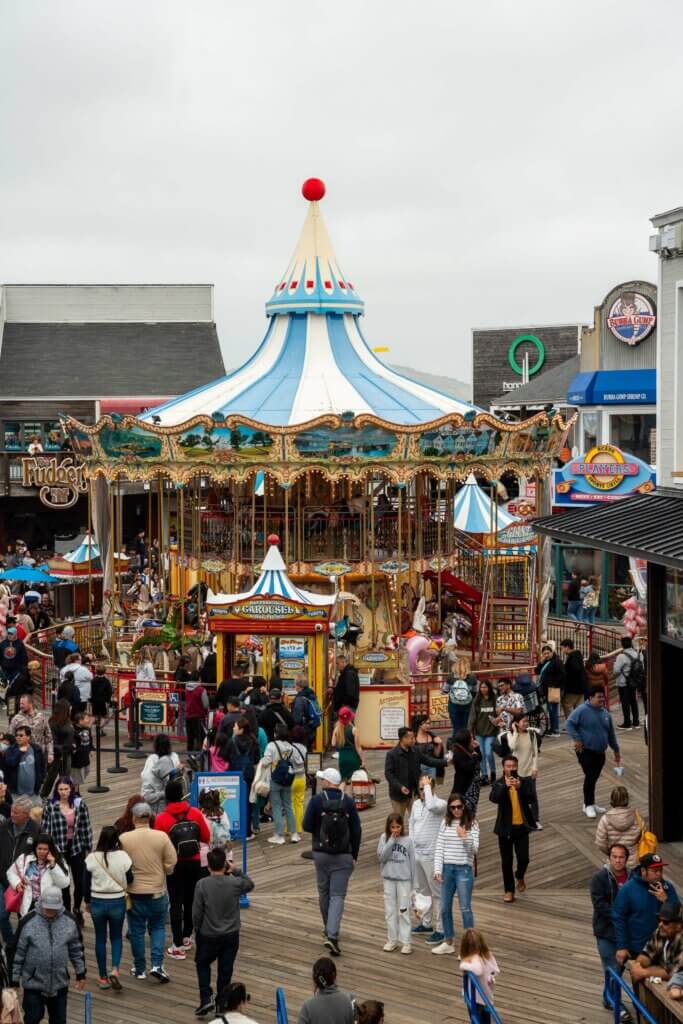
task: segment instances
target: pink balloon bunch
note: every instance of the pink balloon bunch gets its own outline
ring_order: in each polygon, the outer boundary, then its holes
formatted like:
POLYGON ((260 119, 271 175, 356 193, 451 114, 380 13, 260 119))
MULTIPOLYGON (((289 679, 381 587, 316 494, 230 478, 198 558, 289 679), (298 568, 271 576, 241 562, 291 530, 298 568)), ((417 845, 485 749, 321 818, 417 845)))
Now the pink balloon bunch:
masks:
POLYGON ((626 610, 622 619, 622 623, 627 631, 632 638, 639 634, 642 629, 646 624, 646 620, 644 612, 636 596, 632 596, 622 603, 622 607, 626 610))

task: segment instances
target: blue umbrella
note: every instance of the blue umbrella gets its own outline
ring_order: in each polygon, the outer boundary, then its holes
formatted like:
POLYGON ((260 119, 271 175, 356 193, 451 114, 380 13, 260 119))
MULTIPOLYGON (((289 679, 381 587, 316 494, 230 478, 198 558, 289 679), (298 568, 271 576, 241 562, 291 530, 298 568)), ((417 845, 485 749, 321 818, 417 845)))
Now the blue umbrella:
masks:
POLYGON ((0 573, 0 580, 17 581, 38 584, 51 584, 59 582, 57 579, 38 569, 25 566, 19 566, 0 573))

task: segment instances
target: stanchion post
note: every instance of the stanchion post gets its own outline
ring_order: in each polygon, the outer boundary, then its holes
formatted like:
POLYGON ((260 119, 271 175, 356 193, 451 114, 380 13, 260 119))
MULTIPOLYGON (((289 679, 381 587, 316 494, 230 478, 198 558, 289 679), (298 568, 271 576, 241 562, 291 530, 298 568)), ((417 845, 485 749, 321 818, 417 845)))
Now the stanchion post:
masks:
POLYGON ((96 719, 96 781, 95 785, 87 788, 89 793, 102 793, 109 792, 110 787, 102 785, 101 776, 101 747, 100 724, 101 719, 99 715, 96 719))
POLYGON ((135 759, 147 758, 147 752, 141 750, 142 744, 140 737, 139 709, 140 705, 135 686, 130 688, 133 719, 133 738, 132 745, 133 749, 127 752, 127 757, 135 759))
POLYGON ((120 707, 117 701, 115 710, 114 721, 114 741, 115 747, 114 752, 115 758, 115 762, 114 766, 107 769, 107 772, 111 774, 120 774, 128 772, 128 768, 120 764, 120 723, 119 719, 120 711, 120 707))

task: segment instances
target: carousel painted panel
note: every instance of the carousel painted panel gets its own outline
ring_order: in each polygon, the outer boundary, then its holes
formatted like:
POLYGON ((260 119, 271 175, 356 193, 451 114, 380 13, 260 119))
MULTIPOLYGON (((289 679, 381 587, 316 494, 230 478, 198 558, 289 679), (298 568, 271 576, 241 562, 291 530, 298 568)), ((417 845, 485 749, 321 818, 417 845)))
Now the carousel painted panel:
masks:
POLYGON ((174 452, 180 459, 189 460, 208 459, 212 462, 250 462, 281 458, 280 440, 274 438, 268 431, 239 423, 222 425, 198 423, 174 436, 171 442, 174 452))
POLYGON ((167 456, 167 445, 163 436, 126 418, 120 425, 108 416, 99 422, 96 442, 104 458, 128 461, 146 461, 167 456))
POLYGON ((412 454, 419 458, 449 459, 459 461, 469 458, 494 458, 503 453, 507 434, 492 425, 478 425, 467 423, 462 425, 446 422, 432 429, 425 431, 413 438, 412 454))
POLYGON ((345 424, 337 427, 321 426, 299 432, 288 440, 288 455, 304 459, 329 460, 354 460, 400 459, 405 457, 406 439, 379 425, 369 424, 359 427, 352 424, 345 424))

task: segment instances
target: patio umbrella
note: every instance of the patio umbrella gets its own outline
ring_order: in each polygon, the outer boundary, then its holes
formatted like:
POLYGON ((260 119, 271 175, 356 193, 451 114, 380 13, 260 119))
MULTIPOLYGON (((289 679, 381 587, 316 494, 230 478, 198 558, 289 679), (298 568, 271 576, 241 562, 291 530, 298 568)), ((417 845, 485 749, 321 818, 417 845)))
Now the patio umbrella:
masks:
POLYGON ((19 566, 0 573, 0 580, 6 580, 16 582, 25 582, 35 584, 51 584, 59 582, 58 580, 39 569, 33 568, 26 566, 19 566))

